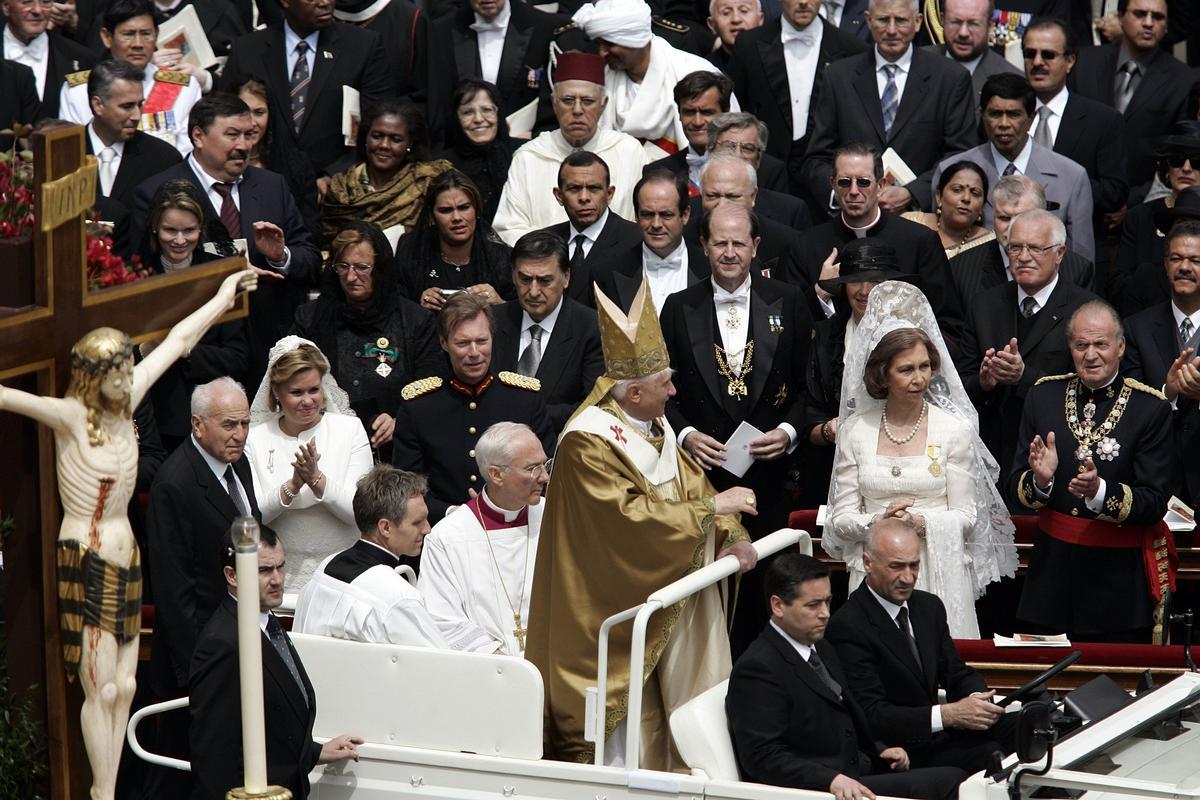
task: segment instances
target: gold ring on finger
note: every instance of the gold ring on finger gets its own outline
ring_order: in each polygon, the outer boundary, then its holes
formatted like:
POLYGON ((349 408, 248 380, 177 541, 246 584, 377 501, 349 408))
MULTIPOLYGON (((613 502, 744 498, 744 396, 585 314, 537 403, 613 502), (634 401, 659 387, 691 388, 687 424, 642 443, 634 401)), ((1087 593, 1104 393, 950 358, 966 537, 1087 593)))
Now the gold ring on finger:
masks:
POLYGON ((753 507, 755 505, 756 501, 755 497, 750 496, 745 499, 746 505, 753 507))

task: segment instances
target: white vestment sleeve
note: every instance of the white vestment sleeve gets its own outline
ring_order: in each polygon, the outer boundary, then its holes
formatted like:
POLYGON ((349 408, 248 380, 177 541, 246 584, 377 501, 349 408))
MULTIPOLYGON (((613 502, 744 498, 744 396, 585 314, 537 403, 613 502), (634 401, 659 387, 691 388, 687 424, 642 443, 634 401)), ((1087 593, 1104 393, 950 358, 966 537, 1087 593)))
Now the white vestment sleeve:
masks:
POLYGON ((421 570, 418 586, 425 602, 426 609, 435 622, 450 648, 459 651, 491 653, 504 646, 504 642, 498 641, 487 631, 469 618, 463 599, 469 595, 470 587, 461 586, 452 564, 450 555, 440 538, 431 534, 426 538, 421 558, 421 570))

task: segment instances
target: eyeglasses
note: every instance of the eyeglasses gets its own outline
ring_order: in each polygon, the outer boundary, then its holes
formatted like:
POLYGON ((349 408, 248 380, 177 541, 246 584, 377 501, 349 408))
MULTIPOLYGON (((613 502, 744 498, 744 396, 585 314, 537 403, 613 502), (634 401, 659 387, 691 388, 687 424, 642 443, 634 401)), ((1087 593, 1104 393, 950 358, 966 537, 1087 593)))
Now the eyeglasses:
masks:
POLYGON ((545 462, 526 467, 515 467, 510 464, 500 464, 494 465, 500 468, 511 468, 524 473, 531 479, 537 478, 540 472, 544 472, 548 477, 551 473, 554 458, 550 458, 545 462))
POLYGON ((1062 52, 1052 50, 1027 48, 1023 50, 1023 58, 1028 61, 1033 61, 1040 55, 1042 61, 1049 63, 1064 55, 1062 52))
POLYGON ((124 43, 131 43, 139 39, 147 41, 154 41, 157 33, 153 30, 125 30, 117 33, 115 37, 124 43))
POLYGON ((497 117, 498 109, 494 106, 489 105, 485 106, 471 106, 458 109, 457 115, 460 120, 465 120, 470 119, 475 116, 479 116, 486 119, 493 119, 497 117))
POLYGON ((579 96, 579 97, 568 95, 556 97, 558 103, 569 108, 574 108, 577 104, 586 109, 590 109, 596 106, 600 101, 600 97, 590 96, 579 96))
POLYGON ((1010 257, 1014 258, 1019 256, 1024 250, 1028 250, 1031 256, 1037 258, 1061 246, 1062 245, 1055 245, 1041 246, 1023 243, 1019 244, 1015 243, 1011 243, 1005 247, 1010 257))
POLYGON ((860 189, 866 189, 871 187, 874 183, 874 178, 860 176, 855 178, 847 177, 840 177, 836 179, 835 183, 838 188, 845 189, 849 189, 852 185, 856 185, 860 189))
POLYGON ((332 266, 336 274, 343 275, 352 270, 359 275, 366 275, 371 273, 373 269, 373 265, 361 263, 338 262, 334 262, 332 266))
POLYGON ((1165 160, 1169 168, 1182 168, 1185 164, 1190 163, 1194 168, 1200 164, 1200 153, 1194 154, 1177 154, 1166 155, 1165 160))
POLYGON ((762 151, 758 144, 754 143, 745 143, 733 141, 724 141, 717 143, 714 150, 735 153, 739 151, 748 156, 753 156, 762 151))

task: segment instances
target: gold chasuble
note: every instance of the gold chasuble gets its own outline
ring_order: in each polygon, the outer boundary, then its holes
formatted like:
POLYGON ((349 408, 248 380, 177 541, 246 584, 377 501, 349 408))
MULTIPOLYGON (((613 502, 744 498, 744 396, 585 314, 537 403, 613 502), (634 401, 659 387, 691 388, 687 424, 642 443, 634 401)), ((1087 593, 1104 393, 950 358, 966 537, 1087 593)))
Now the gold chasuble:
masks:
MULTIPOLYGON (((630 312, 631 323, 597 290, 607 371, 564 430, 557 447, 552 478, 548 486, 532 591, 526 658, 539 668, 546 685, 546 755, 560 760, 591 761, 594 747, 583 738, 585 690, 596 681, 598 632, 605 618, 640 603, 652 592, 712 562, 720 549, 748 536, 735 515, 714 515, 714 491, 700 466, 675 444, 675 434, 663 417, 650 428, 627 417, 609 391, 616 380, 651 376, 669 365, 657 320, 643 284, 630 312)), ((671 711, 729 676, 730 655, 720 583, 650 617, 643 659, 646 677, 641 725, 641 768, 664 770, 684 769, 670 738, 667 721, 671 711)), ((610 737, 627 712, 632 624, 617 625, 610 635, 605 737, 610 737)))

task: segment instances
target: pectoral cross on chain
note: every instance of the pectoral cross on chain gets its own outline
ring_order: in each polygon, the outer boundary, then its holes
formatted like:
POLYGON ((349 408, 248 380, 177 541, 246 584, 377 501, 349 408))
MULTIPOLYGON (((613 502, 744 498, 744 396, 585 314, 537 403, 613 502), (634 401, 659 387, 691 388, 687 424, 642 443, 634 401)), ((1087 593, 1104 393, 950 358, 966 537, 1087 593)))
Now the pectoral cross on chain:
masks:
POLYGON ((512 632, 517 642, 519 650, 524 653, 526 646, 526 641, 527 629, 521 626, 521 622, 519 613, 514 613, 513 616, 515 626, 512 632))

